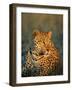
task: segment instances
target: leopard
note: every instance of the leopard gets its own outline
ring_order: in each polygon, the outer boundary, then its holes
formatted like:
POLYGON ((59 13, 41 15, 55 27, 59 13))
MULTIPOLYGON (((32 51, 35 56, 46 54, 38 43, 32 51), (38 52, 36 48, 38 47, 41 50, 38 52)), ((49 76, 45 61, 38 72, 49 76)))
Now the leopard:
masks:
POLYGON ((33 35, 33 40, 34 46, 32 50, 30 51, 29 49, 26 57, 26 61, 27 59, 25 66, 26 64, 26 67, 32 70, 34 67, 38 68, 39 72, 36 74, 34 75, 43 76, 54 75, 55 74, 56 76, 58 69, 58 67, 60 63, 60 54, 58 49, 56 48, 54 43, 52 39, 52 32, 51 31, 47 32, 44 32, 36 30, 37 31, 34 31, 32 35, 33 35))

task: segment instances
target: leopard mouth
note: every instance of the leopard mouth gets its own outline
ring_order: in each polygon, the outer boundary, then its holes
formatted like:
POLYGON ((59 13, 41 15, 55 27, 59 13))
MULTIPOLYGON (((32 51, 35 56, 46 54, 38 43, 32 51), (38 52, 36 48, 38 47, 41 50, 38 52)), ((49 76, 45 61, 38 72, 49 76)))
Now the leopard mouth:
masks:
POLYGON ((32 55, 32 59, 35 61, 37 61, 44 57, 49 57, 50 55, 50 51, 49 53, 47 52, 43 53, 39 53, 39 55, 33 54, 32 55))

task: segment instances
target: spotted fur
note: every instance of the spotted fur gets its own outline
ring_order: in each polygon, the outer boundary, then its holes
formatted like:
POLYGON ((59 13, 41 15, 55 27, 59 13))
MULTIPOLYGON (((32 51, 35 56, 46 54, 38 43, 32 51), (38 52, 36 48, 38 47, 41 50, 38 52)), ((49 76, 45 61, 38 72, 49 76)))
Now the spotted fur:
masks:
POLYGON ((26 58, 26 61, 27 59, 26 64, 27 68, 33 68, 33 66, 38 67, 39 67, 39 71, 38 75, 41 76, 46 76, 50 74, 52 74, 52 72, 56 71, 58 64, 59 66, 60 59, 59 52, 52 41, 52 32, 43 32, 37 31, 33 33, 33 37, 34 37, 33 41, 34 43, 34 47, 31 52, 31 55, 29 50, 26 58))

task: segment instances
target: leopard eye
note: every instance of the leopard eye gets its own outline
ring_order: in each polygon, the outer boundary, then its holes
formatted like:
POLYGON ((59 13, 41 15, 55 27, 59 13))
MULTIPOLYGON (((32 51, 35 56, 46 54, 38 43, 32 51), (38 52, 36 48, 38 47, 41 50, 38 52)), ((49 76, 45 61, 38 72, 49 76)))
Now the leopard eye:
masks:
POLYGON ((43 43, 45 44, 44 40, 43 43))
POLYGON ((49 49, 46 50, 49 51, 49 49))

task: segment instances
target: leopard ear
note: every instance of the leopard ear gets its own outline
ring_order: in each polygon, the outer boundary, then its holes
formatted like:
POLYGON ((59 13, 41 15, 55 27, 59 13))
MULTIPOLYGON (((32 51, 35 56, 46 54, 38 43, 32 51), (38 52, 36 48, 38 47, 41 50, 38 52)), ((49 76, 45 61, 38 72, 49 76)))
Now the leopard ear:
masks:
POLYGON ((38 33, 39 35, 39 32, 36 28, 33 32, 33 36, 35 37, 38 33))
POLYGON ((52 32, 48 32, 48 36, 50 40, 52 36, 52 32))

